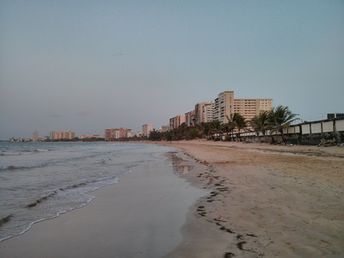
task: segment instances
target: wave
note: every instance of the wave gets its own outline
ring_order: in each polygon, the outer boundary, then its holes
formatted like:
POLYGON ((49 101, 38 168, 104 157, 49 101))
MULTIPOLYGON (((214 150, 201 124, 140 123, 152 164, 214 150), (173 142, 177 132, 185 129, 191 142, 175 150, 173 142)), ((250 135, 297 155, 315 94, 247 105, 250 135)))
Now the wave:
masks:
MULTIPOLYGON (((81 187, 88 186, 93 184, 100 183, 112 184, 114 180, 116 181, 118 177, 116 176, 112 176, 110 177, 106 177, 98 179, 90 180, 74 184, 63 187, 58 189, 58 190, 63 191, 69 190, 81 187)), ((97 188, 99 187, 94 187, 97 188)))
POLYGON ((52 150, 50 149, 44 149, 36 148, 38 149, 29 150, 13 151, 1 151, 0 156, 17 156, 33 154, 38 153, 47 152, 52 150))
POLYGON ((52 192, 47 195, 44 196, 32 202, 27 205, 26 204, 26 208, 32 208, 36 206, 46 200, 47 200, 57 194, 57 191, 56 190, 52 192))
MULTIPOLYGON (((55 218, 62 214, 66 213, 73 210, 79 209, 86 206, 88 204, 95 198, 92 194, 91 196, 90 193, 107 184, 105 184, 101 186, 96 186, 91 189, 89 189, 86 193, 87 198, 79 204, 73 207, 65 207, 64 209, 60 210, 53 214, 47 215, 41 218, 35 220, 28 223, 22 231, 18 233, 12 233, 6 236, 2 237, 0 235, 0 242, 10 239, 16 236, 21 235, 28 231, 35 224, 46 220, 55 218)), ((35 207, 43 202, 48 200, 58 194, 59 191, 64 191, 74 189, 80 187, 86 186, 92 183, 100 182, 103 180, 95 180, 69 185, 65 187, 54 190, 48 194, 41 197, 25 206, 26 208, 30 209, 35 207)), ((0 228, 4 224, 9 222, 14 216, 11 214, 5 217, 0 218, 0 228)), ((102 178, 108 184, 112 184, 117 182, 117 177, 112 177, 114 178, 102 178), (108 180, 112 179, 112 181, 108 180)))
POLYGON ((4 217, 0 218, 0 227, 4 224, 9 222, 13 216, 14 215, 10 214, 4 217))
POLYGON ((61 188, 59 188, 60 191, 64 191, 77 188, 80 187, 85 186, 93 182, 91 181, 87 181, 89 182, 83 182, 71 185, 61 188))
POLYGON ((0 171, 13 170, 18 170, 29 169, 33 167, 19 166, 10 165, 8 166, 2 167, 1 166, 0 171))
MULTIPOLYGON (((17 236, 22 235, 31 229, 33 225, 43 221, 55 218, 61 215, 62 214, 84 207, 92 201, 95 197, 93 196, 89 196, 89 198, 84 202, 77 206, 70 208, 58 211, 53 215, 47 216, 33 221, 28 224, 22 231, 18 233, 10 234, 1 238, 0 236, 0 242, 10 239, 17 236)), ((12 215, 9 216, 13 217, 12 215)))
POLYGON ((12 165, 1 167, 0 168, 0 173, 1 171, 5 171, 22 170, 26 170, 31 169, 40 168, 44 167, 48 165, 49 164, 45 163, 43 164, 31 166, 18 166, 12 165))
POLYGON ((30 152, 33 152, 35 153, 40 152, 47 152, 52 150, 49 149, 35 149, 30 152))
MULTIPOLYGON (((111 180, 115 180, 117 179, 116 175, 115 177, 99 179, 86 181, 87 182, 82 182, 74 184, 59 188, 56 190, 54 190, 48 194, 41 197, 33 201, 25 206, 27 208, 32 208, 37 206, 47 200, 53 197, 58 194, 59 191, 66 191, 82 187, 90 185, 95 183, 104 182, 108 182, 108 184, 112 184, 111 180)), ((96 185, 94 189, 98 189, 100 187, 96 187, 96 185)))
POLYGON ((23 152, 8 152, 4 151, 0 153, 0 156, 18 156, 23 155, 23 152))
MULTIPOLYGON (((98 156, 100 154, 94 154, 90 155, 87 155, 79 157, 67 158, 61 160, 57 160, 44 163, 36 165, 28 166, 18 166, 14 165, 4 166, 0 167, 0 172, 3 171, 23 170, 27 170, 31 169, 42 168, 51 165, 56 165, 62 163, 71 162, 81 160, 98 156)), ((105 164, 105 163, 106 162, 102 163, 105 164)))

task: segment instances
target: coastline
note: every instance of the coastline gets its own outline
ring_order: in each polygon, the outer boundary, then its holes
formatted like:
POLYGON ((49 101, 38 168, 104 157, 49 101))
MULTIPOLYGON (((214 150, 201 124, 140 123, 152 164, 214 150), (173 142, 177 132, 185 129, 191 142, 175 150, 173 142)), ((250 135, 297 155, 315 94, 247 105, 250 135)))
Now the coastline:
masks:
POLYGON ((241 257, 341 257, 344 253, 344 219, 342 211, 344 210, 344 148, 335 147, 289 146, 278 146, 266 144, 251 144, 195 140, 194 141, 160 142, 156 144, 174 148, 174 150, 166 154, 173 168, 164 180, 161 174, 149 173, 150 170, 160 170, 152 167, 140 175, 133 171, 120 178, 120 183, 99 189, 94 192, 95 199, 85 207, 63 214, 56 218, 35 224, 29 231, 24 234, 0 243, 0 256, 9 257, 162 257, 172 258, 241 257), (169 200, 164 194, 171 185, 170 194, 180 196, 169 200), (115 225, 119 219, 124 219, 123 225, 115 225), (158 235, 163 235, 165 239, 159 242, 158 235), (148 189, 147 195, 139 193, 148 189), (177 210, 182 211, 175 217, 177 210), (122 207, 119 213, 117 207, 122 207), (162 210, 164 216, 159 216, 162 210))
POLYGON ((104 187, 93 192, 94 200, 84 207, 63 214, 53 219, 42 221, 33 225, 31 229, 25 233, 4 241, 0 243, 0 257, 6 257, 81 257, 162 257, 175 248, 182 240, 181 229, 185 222, 187 213, 192 205, 202 196, 207 193, 203 190, 192 186, 184 179, 176 175, 170 159, 164 151, 157 156, 132 169, 120 177, 118 183, 104 187))
POLYGON ((207 197, 201 199, 193 211, 194 216, 189 216, 183 231, 184 239, 182 244, 167 257, 216 257, 203 255, 194 255, 201 245, 197 245, 196 241, 192 242, 193 238, 198 236, 196 227, 191 226, 201 222, 206 229, 221 232, 225 242, 221 245, 215 241, 209 241, 207 248, 211 248, 217 244, 217 248, 222 248, 222 255, 217 257, 341 257, 344 253, 344 219, 343 215, 344 205, 344 149, 339 147, 289 146, 280 146, 265 144, 250 144, 227 142, 213 142, 201 140, 189 141, 165 142, 160 144, 176 148, 208 167, 208 172, 191 175, 188 179, 199 183, 212 191, 207 197))

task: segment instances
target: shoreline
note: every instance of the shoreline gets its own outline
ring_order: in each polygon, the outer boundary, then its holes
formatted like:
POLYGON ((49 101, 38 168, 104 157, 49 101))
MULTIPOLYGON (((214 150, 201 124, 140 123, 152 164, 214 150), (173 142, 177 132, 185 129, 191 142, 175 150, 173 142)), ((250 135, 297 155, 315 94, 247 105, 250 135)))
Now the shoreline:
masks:
MULTIPOLYGON (((213 142, 201 140, 187 141, 147 143, 170 147, 177 151, 166 152, 173 168, 173 175, 186 183, 190 187, 196 187, 203 192, 186 205, 187 209, 179 219, 180 238, 177 245, 161 256, 143 256, 146 251, 134 253, 138 257, 197 258, 218 257, 341 257, 344 253, 344 219, 342 211, 344 207, 344 188, 344 148, 336 147, 287 146, 263 144, 250 144, 227 142, 213 142)), ((114 215, 115 209, 108 207, 115 205, 118 194, 133 195, 133 189, 125 189, 133 182, 136 187, 141 187, 134 174, 128 172, 119 184, 109 185, 93 192, 95 199, 84 207, 62 214, 55 218, 42 221, 33 225, 31 229, 23 234, 0 242, 0 255, 14 257, 41 257, 43 252, 51 257, 115 257, 134 257, 123 253, 116 253, 120 248, 129 249, 138 242, 131 239, 114 248, 109 240, 114 238, 113 232, 117 228, 112 225, 116 219, 127 215, 114 215), (47 243, 41 250, 30 254, 26 250, 34 250, 38 243, 47 243), (124 178, 125 183, 118 188, 124 178)), ((153 230, 161 230, 168 235, 172 227, 176 227, 174 222, 170 222, 168 227, 158 218, 160 225, 153 230)), ((168 205, 152 195, 154 204, 174 212, 168 205)), ((147 224, 147 218, 157 213, 152 211, 149 216, 143 215, 138 218, 143 219, 139 224, 147 224)), ((141 199, 141 195, 132 198, 136 203, 135 207, 140 206, 136 198, 149 203, 152 199, 141 199)), ((126 225, 132 230, 120 229, 131 234, 134 229, 127 219, 126 225)), ((145 213, 148 208, 138 209, 136 213, 145 213)), ((166 190, 161 186, 157 193, 162 193, 166 190)), ((126 200, 117 200, 121 205, 125 205, 126 200)), ((151 187, 159 185, 159 179, 151 187)), ((175 204, 182 202, 180 198, 175 204)), ((153 180, 152 175, 146 174, 153 180)), ((133 209, 127 205, 126 209, 133 209)))
POLYGON ((153 160, 147 162, 120 177, 118 184, 109 185, 93 192, 95 199, 84 207, 63 214, 53 219, 42 221, 33 225, 31 229, 23 234, 4 241, 0 243, 0 257, 117 257, 162 257, 175 248, 182 240, 180 230, 184 224, 190 208, 206 191, 190 185, 187 181, 176 174, 170 161, 166 154, 168 150, 161 152, 162 161, 156 156, 153 160))
MULTIPOLYGON (((208 173, 195 174, 188 179, 199 182, 202 186, 212 190, 214 194, 200 200, 184 227, 194 224, 196 220, 209 223, 204 226, 225 233, 224 242, 222 246, 222 257, 341 257, 344 253, 344 219, 342 211, 344 207, 344 188, 344 147, 287 146, 260 144, 248 144, 228 142, 211 142, 202 140, 188 141, 164 142, 159 144, 176 148, 203 164, 208 166, 208 173)), ((184 239, 183 243, 167 257, 194 257, 187 255, 194 253, 197 249, 197 244, 185 245, 196 235, 192 232, 183 230, 184 239)), ((212 257, 200 255, 196 257, 212 257)))

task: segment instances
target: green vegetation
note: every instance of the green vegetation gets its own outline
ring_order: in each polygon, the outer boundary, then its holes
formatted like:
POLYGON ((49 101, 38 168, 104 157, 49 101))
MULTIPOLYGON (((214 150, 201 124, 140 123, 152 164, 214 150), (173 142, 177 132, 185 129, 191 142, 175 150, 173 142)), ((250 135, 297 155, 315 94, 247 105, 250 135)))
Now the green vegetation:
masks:
MULTIPOLYGON (((288 128, 292 122, 298 120, 298 115, 291 112, 287 106, 281 106, 281 105, 274 108, 268 112, 263 112, 256 116, 251 120, 251 126, 257 133, 261 132, 264 136, 267 130, 270 130, 270 132, 279 132, 281 135, 283 141, 285 144, 286 140, 282 129, 288 128)), ((276 142, 272 133, 271 135, 272 142, 276 142)))
MULTIPOLYGON (((287 106, 278 106, 269 111, 265 111, 254 117, 251 121, 247 121, 241 114, 235 113, 231 116, 226 118, 229 122, 222 124, 218 121, 214 121, 193 126, 188 127, 184 122, 179 128, 165 132, 160 132, 155 130, 150 133, 149 140, 156 141, 164 140, 168 141, 179 140, 190 140, 200 138, 219 140, 221 136, 225 136, 225 140, 240 140, 240 133, 247 131, 255 131, 257 134, 262 133, 265 137, 267 129, 271 132, 280 132, 283 140, 285 143, 285 138, 283 133, 283 129, 289 127, 291 123, 297 120, 297 115, 292 113, 287 106)), ((273 137, 272 140, 274 142, 273 137)))
POLYGON ((269 128, 269 113, 271 112, 265 111, 263 112, 262 112, 258 115, 255 116, 250 122, 251 127, 253 128, 255 132, 259 133, 261 132, 265 137, 266 132, 269 128))
POLYGON ((287 106, 278 106, 274 108, 269 112, 269 126, 271 127, 271 131, 275 131, 281 133, 282 138, 284 143, 285 142, 286 142, 283 131, 284 128, 288 128, 292 122, 298 120, 297 115, 292 113, 287 106))

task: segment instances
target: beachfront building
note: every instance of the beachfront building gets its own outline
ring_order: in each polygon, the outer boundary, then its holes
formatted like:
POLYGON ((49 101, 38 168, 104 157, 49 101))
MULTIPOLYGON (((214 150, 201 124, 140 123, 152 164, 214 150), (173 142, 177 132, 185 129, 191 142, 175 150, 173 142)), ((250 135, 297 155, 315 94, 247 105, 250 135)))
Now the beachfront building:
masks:
POLYGON ((50 139, 54 141, 67 140, 73 140, 75 137, 75 132, 69 131, 53 131, 51 132, 50 133, 50 139))
POLYGON ((120 139, 124 139, 132 137, 133 135, 132 129, 124 128, 108 128, 110 129, 105 129, 105 140, 108 141, 116 140, 120 139))
POLYGON ((211 102, 200 102, 195 105, 195 124, 198 124, 205 123, 213 121, 213 108, 214 104, 211 102))
POLYGON ((213 120, 216 120, 221 122, 222 123, 227 123, 229 118, 234 114, 234 91, 225 91, 220 93, 219 93, 217 98, 214 100, 213 109, 213 120))
POLYGON ((169 119, 169 126, 170 130, 176 129, 185 122, 186 126, 191 126, 198 125, 202 123, 208 123, 214 121, 218 121, 223 124, 224 123, 228 123, 229 119, 233 118, 234 113, 238 113, 244 117, 247 121, 251 120, 254 116, 258 115, 264 111, 270 111, 272 108, 272 104, 273 100, 271 98, 257 99, 234 99, 234 91, 225 91, 220 93, 219 93, 217 97, 213 102, 209 101, 200 102, 196 104, 194 110, 188 112, 183 115, 179 115, 169 119))
POLYGON ((234 99, 234 113, 238 113, 242 115, 246 120, 250 120, 255 116, 260 114, 261 112, 266 111, 270 111, 272 108, 272 99, 234 99))
POLYGON ((176 129, 182 124, 185 123, 185 115, 178 115, 174 117, 169 119, 169 123, 170 127, 171 130, 176 129))
POLYGON ((272 99, 234 99, 234 91, 225 91, 218 94, 218 97, 214 100, 213 109, 213 120, 217 120, 223 123, 227 123, 229 118, 230 118, 235 114, 233 113, 238 113, 243 116, 247 120, 251 120, 255 116, 264 111, 270 111, 272 108, 272 99))
POLYGON ((144 124, 142 127, 142 135, 145 137, 149 137, 150 134, 153 130, 153 125, 151 124, 144 124))
POLYGON ((186 113, 185 114, 185 122, 187 126, 194 126, 195 124, 195 110, 191 110, 193 111, 190 111, 186 113))

